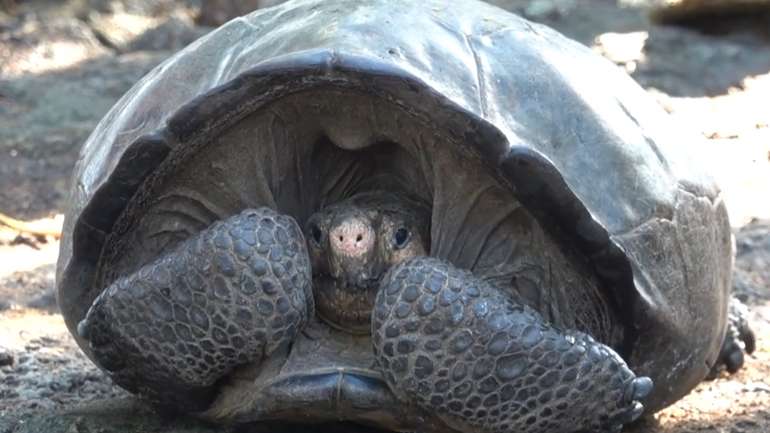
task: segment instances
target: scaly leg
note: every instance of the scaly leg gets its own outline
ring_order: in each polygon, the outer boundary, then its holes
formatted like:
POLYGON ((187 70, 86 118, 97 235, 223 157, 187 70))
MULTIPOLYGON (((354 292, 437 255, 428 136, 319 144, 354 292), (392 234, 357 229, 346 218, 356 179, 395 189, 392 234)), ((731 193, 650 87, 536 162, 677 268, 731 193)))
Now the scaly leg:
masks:
POLYGON ((637 378, 622 359, 610 348, 579 332, 565 332, 545 322, 537 312, 528 307, 514 303, 511 298, 473 275, 436 259, 420 257, 394 267, 384 278, 376 301, 373 322, 373 339, 376 357, 387 381, 398 397, 436 413, 455 429, 468 433, 495 432, 519 433, 592 431, 615 432, 641 415, 643 407, 640 401, 652 390, 652 382, 646 377, 637 378))
POLYGON ((310 266, 305 241, 295 220, 266 208, 246 211, 213 225, 180 245, 173 251, 110 285, 94 302, 78 329, 79 333, 88 340, 95 359, 120 386, 165 405, 186 411, 204 410, 213 397, 213 384, 235 366, 264 360, 278 347, 291 341, 313 313, 310 266))

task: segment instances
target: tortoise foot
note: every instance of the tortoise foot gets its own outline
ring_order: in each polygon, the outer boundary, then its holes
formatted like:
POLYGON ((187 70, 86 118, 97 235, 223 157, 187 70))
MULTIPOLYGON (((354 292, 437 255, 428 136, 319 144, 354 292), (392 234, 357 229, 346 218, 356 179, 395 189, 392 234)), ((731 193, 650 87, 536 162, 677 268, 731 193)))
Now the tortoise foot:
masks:
POLYGON ((727 330, 717 362, 712 369, 707 379, 715 379, 723 369, 732 374, 736 372, 743 367, 745 354, 752 354, 756 347, 756 338, 755 334, 751 328, 749 320, 749 310, 741 301, 733 297, 730 301, 728 316, 728 325, 727 330))
POLYGON ((294 220, 265 208, 247 211, 215 224, 178 246, 175 250, 112 284, 96 299, 78 329, 79 334, 89 341, 94 360, 108 372, 117 384, 161 404, 186 411, 197 411, 205 408, 213 397, 213 384, 227 372, 241 364, 260 362, 278 347, 294 338, 314 309, 310 285, 310 264, 304 240, 294 220))
POLYGON ((652 390, 650 378, 636 376, 612 349, 579 332, 564 332, 546 323, 538 313, 529 307, 515 303, 509 296, 467 272, 435 259, 422 257, 397 265, 385 276, 375 304, 372 332, 376 358, 389 385, 399 398, 436 413, 450 426, 464 432, 565 432, 584 431, 615 432, 641 415, 643 410, 641 402, 652 390))

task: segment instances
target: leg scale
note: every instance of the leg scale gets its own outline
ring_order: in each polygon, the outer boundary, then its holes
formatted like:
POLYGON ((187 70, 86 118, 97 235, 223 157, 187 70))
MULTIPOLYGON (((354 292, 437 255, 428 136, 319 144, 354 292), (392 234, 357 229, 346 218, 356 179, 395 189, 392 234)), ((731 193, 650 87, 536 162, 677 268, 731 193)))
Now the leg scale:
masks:
POLYGON ((387 381, 399 398, 436 412, 452 426, 466 433, 496 432, 537 433, 588 431, 615 432, 641 415, 643 407, 640 401, 652 390, 652 382, 646 377, 637 378, 613 350, 582 333, 562 331, 546 323, 537 312, 528 307, 514 303, 510 297, 471 274, 435 259, 422 257, 400 264, 386 275, 376 301, 373 324, 375 355, 387 381))
POLYGON ((120 386, 165 405, 188 411, 204 409, 212 398, 216 381, 239 365, 261 361, 278 347, 292 341, 313 311, 309 258, 301 231, 294 220, 266 208, 246 211, 213 225, 180 245, 168 254, 146 265, 134 273, 119 279, 106 288, 94 302, 78 329, 80 335, 89 340, 94 359, 120 386))

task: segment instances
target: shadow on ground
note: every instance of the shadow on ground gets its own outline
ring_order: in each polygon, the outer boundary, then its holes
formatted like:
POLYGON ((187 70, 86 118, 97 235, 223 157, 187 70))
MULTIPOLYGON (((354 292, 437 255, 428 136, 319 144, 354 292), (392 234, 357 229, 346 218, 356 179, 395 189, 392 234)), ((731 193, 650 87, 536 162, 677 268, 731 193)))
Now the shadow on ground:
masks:
POLYGON ((0 101, 0 185, 0 203, 4 203, 2 211, 17 218, 28 219, 44 217, 66 208, 69 179, 81 145, 99 120, 123 93, 127 91, 140 77, 170 54, 165 52, 142 52, 115 57, 108 56, 86 61, 63 70, 0 81, 3 97, 0 101))
POLYGON ((163 20, 148 16, 143 23, 141 16, 124 13, 114 15, 123 19, 107 31, 97 25, 108 18, 84 20, 75 16, 67 16, 69 3, 62 2, 58 8, 44 2, 38 1, 19 14, 0 23, 0 56, 9 60, 0 64, 0 186, 0 211, 20 219, 30 219, 44 217, 65 210, 71 173, 81 145, 99 121, 122 95, 140 78, 163 60, 209 30, 175 16, 169 16, 163 20), (129 27, 138 23, 147 28, 128 37, 120 26, 129 27))
POLYGON ((209 424, 190 418, 181 418, 172 414, 159 414, 138 400, 128 397, 88 403, 63 411, 48 414, 30 413, 15 417, 0 418, 0 433, 30 433, 35 432, 58 433, 114 433, 137 432, 163 432, 173 430, 174 433, 363 433, 386 433, 385 431, 349 423, 339 423, 316 425, 294 425, 282 423, 266 423, 226 426, 209 424))

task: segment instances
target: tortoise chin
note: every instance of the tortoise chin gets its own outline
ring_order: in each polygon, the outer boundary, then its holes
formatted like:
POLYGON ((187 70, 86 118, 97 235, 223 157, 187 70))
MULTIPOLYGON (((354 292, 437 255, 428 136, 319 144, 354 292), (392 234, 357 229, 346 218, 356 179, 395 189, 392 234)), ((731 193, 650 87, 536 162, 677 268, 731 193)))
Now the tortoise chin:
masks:
POLYGON ((371 317, 379 283, 379 279, 372 279, 356 284, 350 284, 344 281, 335 279, 328 275, 323 274, 314 276, 313 281, 315 303, 317 313, 320 319, 336 329, 353 334, 369 334, 371 330, 371 317))

